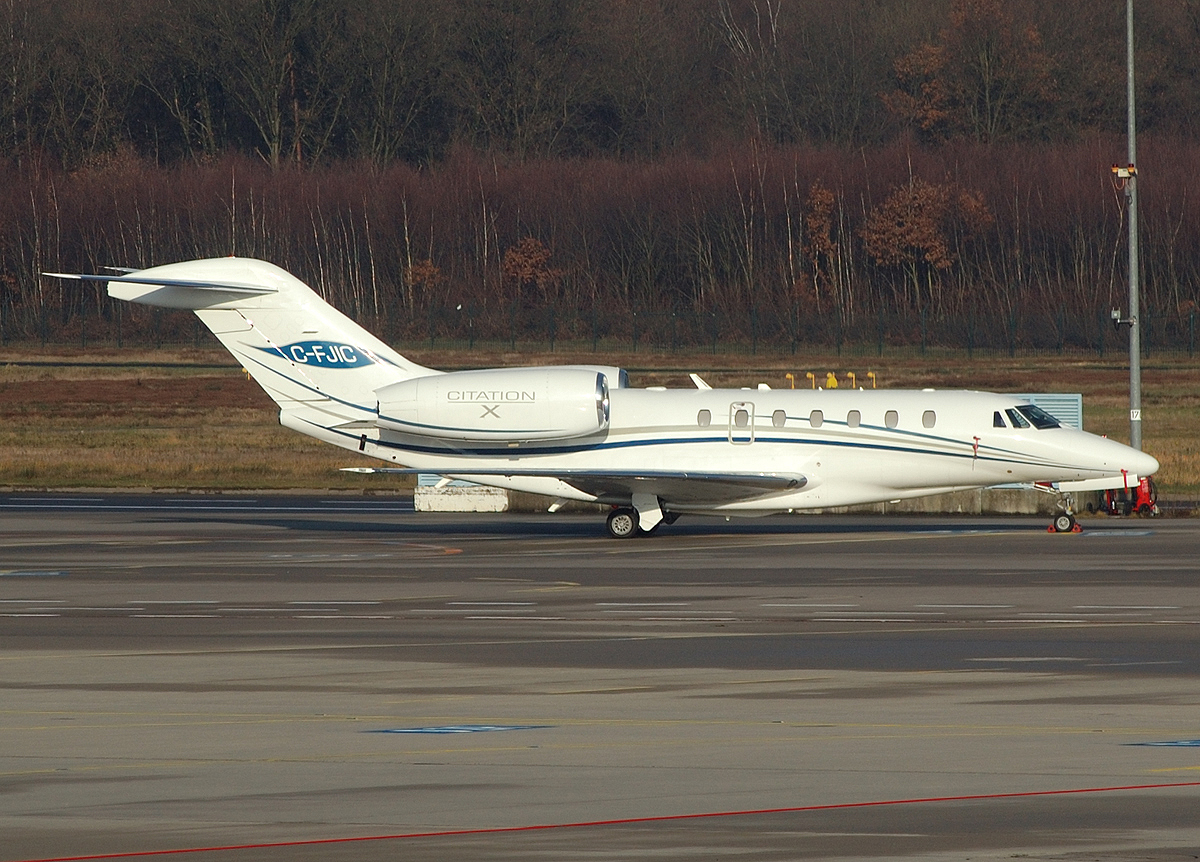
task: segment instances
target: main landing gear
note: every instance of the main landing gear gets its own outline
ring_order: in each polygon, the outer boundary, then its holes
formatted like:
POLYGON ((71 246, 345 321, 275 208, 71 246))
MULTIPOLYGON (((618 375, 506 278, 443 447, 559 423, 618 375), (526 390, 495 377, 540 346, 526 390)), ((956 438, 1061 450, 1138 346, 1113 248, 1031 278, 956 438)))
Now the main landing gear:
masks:
POLYGON ((607 519, 607 529, 611 537, 620 539, 633 537, 639 532, 637 511, 626 506, 612 509, 607 519))
POLYGON ((677 513, 663 513, 655 499, 653 525, 647 528, 642 525, 649 523, 651 519, 642 517, 636 507, 614 507, 607 517, 607 529, 610 536, 614 538, 625 539, 640 535, 654 535, 662 524, 672 525, 679 518, 677 513))

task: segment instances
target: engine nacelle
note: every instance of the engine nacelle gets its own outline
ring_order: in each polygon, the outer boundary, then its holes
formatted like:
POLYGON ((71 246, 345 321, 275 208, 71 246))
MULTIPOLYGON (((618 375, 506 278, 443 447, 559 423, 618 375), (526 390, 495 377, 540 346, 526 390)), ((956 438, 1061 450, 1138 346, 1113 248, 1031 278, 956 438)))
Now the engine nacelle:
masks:
POLYGON ((607 376, 597 370, 575 367, 540 367, 454 372, 410 379, 378 389, 378 427, 415 435, 470 441, 532 441, 581 437, 604 431, 609 423, 609 393, 607 376))

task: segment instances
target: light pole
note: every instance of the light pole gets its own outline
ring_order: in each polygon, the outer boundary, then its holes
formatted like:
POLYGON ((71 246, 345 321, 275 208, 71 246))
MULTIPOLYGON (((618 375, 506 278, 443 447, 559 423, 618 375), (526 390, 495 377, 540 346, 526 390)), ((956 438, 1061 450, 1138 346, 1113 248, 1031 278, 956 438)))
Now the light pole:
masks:
POLYGON ((1138 227, 1138 210, 1136 158, 1136 123, 1134 69, 1134 31, 1133 0, 1126 0, 1127 48, 1127 127, 1129 175, 1125 187, 1128 205, 1129 327, 1130 377, 1130 445, 1137 450, 1142 448, 1141 373, 1140 350, 1138 227))

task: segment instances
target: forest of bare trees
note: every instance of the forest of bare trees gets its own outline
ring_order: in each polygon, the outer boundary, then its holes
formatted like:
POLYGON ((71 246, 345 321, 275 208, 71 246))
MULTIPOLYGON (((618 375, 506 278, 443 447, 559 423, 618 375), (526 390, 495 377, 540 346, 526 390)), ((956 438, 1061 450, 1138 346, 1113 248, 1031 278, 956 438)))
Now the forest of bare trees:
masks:
MULTIPOLYGON (((261 256, 292 270, 345 310, 394 338, 623 339, 660 345, 902 343, 1005 348, 1116 349, 1106 312, 1122 304, 1124 199, 1107 169, 1124 155, 1124 4, 1114 0, 1043 3, 991 0, 490 0, 0 0, 0 341, 69 341, 192 338, 187 318, 115 306, 98 290, 42 280, 39 271, 151 265, 192 257, 231 254, 261 256)), ((1200 257, 1200 180, 1200 0, 1139 0, 1142 243, 1151 346, 1193 349, 1200 257)))

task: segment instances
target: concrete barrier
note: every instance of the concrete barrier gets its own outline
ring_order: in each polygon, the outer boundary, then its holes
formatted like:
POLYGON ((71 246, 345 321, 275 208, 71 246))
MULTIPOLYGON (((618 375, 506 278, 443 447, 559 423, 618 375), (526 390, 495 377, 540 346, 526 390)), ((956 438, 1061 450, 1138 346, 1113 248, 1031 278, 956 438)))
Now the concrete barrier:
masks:
POLYGON ((442 483, 441 477, 427 474, 420 474, 414 492, 414 509, 419 512, 504 512, 510 510, 509 492, 504 489, 481 486, 456 480, 447 484, 442 483))

